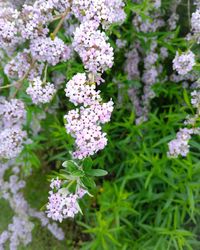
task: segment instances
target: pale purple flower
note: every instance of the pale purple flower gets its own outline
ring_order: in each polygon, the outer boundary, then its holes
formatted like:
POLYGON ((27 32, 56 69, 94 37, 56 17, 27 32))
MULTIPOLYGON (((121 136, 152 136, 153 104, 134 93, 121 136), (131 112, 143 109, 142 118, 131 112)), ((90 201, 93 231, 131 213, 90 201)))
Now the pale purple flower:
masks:
POLYGON ((177 52, 176 51, 176 56, 173 61, 173 69, 177 71, 179 75, 184 75, 191 71, 193 67, 195 64, 195 56, 193 52, 191 51, 190 51, 180 54, 177 52))
POLYGON ((30 45, 30 51, 33 58, 39 61, 43 62, 47 62, 52 65, 55 65, 62 61, 66 61, 70 58, 71 54, 71 50, 61 39, 57 37, 53 40, 49 37, 42 37, 32 40, 31 44, 30 45))
POLYGON ((43 83, 39 77, 37 77, 31 82, 30 82, 29 86, 26 91, 27 94, 30 95, 31 98, 34 104, 37 104, 48 103, 52 100, 54 95, 56 92, 54 85, 48 82, 49 83, 43 83))
POLYGON ((75 105, 82 104, 85 106, 90 105, 96 102, 100 102, 102 100, 100 96, 100 91, 96 91, 96 84, 91 82, 90 82, 85 73, 77 73, 66 85, 65 92, 67 97, 69 98, 71 102, 75 104, 75 105))

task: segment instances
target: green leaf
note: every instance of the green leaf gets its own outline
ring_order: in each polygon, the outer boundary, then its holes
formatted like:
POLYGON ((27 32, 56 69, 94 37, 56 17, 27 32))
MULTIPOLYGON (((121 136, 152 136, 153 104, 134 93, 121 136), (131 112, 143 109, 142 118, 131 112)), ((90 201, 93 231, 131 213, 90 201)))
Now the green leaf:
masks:
POLYGON ((82 183, 87 187, 90 188, 95 188, 96 186, 96 185, 93 179, 85 176, 81 178, 82 183))
POLYGON ((81 170, 76 170, 72 172, 71 171, 71 175, 78 177, 83 177, 84 176, 84 172, 81 170))
POLYGON ((83 165, 84 170, 88 170, 92 168, 93 162, 91 158, 89 157, 85 159, 84 158, 83 165))
POLYGON ((192 110, 193 110, 189 97, 186 89, 184 89, 183 93, 184 99, 188 107, 192 110))
POLYGON ((93 169, 85 171, 86 174, 92 176, 104 176, 108 174, 108 172, 102 169, 93 169))
POLYGON ((77 166, 76 165, 73 161, 69 160, 70 161, 66 161, 61 165, 68 170, 70 172, 76 171, 77 170, 77 166))

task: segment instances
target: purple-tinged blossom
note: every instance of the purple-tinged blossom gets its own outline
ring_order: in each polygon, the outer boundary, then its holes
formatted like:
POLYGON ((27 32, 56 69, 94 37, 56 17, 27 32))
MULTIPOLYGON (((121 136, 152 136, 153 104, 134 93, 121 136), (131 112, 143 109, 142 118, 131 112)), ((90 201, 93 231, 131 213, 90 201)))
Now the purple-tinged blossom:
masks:
POLYGON ((50 188, 53 189, 58 189, 56 190, 60 189, 61 185, 61 180, 59 180, 58 176, 56 179, 52 179, 51 181, 50 188))
POLYGON ((191 71, 193 67, 195 64, 195 56, 193 52, 191 51, 187 51, 189 52, 182 53, 181 55, 177 52, 176 51, 176 55, 173 61, 173 69, 177 71, 179 75, 184 75, 191 71))
MULTIPOLYGON (((55 191, 51 190, 49 193, 49 200, 47 205, 47 209, 46 214, 47 212, 47 217, 51 218, 56 221, 62 222, 63 219, 68 218, 74 218, 74 217, 77 213, 81 212, 81 210, 78 203, 78 200, 82 198, 87 192, 86 190, 81 187, 78 187, 75 193, 75 194, 69 192, 68 188, 56 188, 57 190, 55 191)), ((61 187, 62 183, 62 181, 57 178, 57 181, 59 181, 59 186, 61 187)), ((51 181, 50 187, 52 188, 52 183, 55 181, 51 181)))
POLYGON ((108 38, 105 33, 100 31, 101 30, 97 30, 98 26, 98 24, 94 21, 89 21, 84 23, 83 23, 77 28, 76 29, 74 33, 74 37, 73 46, 75 50, 80 56, 83 62, 86 69, 87 70, 95 74, 97 74, 97 72, 102 72, 112 67, 114 58, 113 48, 111 47, 109 43, 107 43, 108 39, 108 38))
POLYGON ((196 12, 195 11, 192 15, 191 22, 192 29, 194 33, 200 33, 200 9, 197 9, 196 12))
POLYGON ((11 159, 17 157, 21 152, 23 148, 23 144, 26 138, 26 132, 17 127, 13 127, 11 128, 7 128, 3 130, 0 134, 0 158, 7 159, 11 159))
POLYGON ((78 73, 66 84, 66 88, 65 90, 66 96, 71 100, 69 101, 75 104, 75 105, 82 104, 85 106, 90 105, 96 102, 100 102, 102 100, 100 96, 100 91, 96 91, 96 84, 94 83, 89 82, 85 73, 78 73))
POLYGON ((31 82, 30 82, 29 86, 26 91, 27 94, 30 95, 31 98, 34 104, 39 104, 48 103, 52 100, 55 93, 56 93, 56 89, 55 89, 54 85, 48 82, 49 83, 43 83, 39 77, 37 77, 31 82))
POLYGON ((7 127, 20 126, 24 123, 25 123, 26 116, 26 112, 24 103, 20 100, 16 99, 12 99, 9 101, 5 101, 7 100, 1 101, 0 102, 0 116, 2 120, 4 127, 9 128, 7 127))
POLYGON ((33 39, 30 45, 30 51, 33 58, 37 60, 42 62, 46 62, 50 64, 51 65, 55 65, 62 61, 66 61, 70 58, 71 54, 71 50, 61 39, 57 37, 53 40, 49 37, 46 37, 42 38, 33 39))
POLYGON ((192 134, 195 132, 191 129, 183 128, 185 129, 180 129, 176 136, 176 139, 173 140, 168 143, 169 150, 168 153, 168 157, 172 158, 176 158, 180 155, 184 157, 189 153, 189 147, 190 147, 188 143, 191 138, 191 134, 192 134))
POLYGON ((19 28, 19 12, 16 10, 10 7, 6 8, 1 8, 0 11, 0 47, 4 49, 5 49, 8 47, 12 47, 17 45, 22 39, 18 36, 19 28))
POLYGON ((81 107, 80 109, 72 110, 65 116, 66 122, 67 120, 66 127, 67 132, 71 134, 75 138, 76 150, 73 154, 75 158, 82 159, 86 157, 94 154, 105 147, 107 143, 106 133, 102 133, 100 125, 105 123, 109 121, 113 110, 113 103, 114 102, 110 101, 102 104, 96 103, 87 108, 81 107))
POLYGON ((90 20, 94 20, 101 24, 104 29, 109 27, 111 24, 116 23, 122 23, 125 19, 126 15, 123 9, 125 5, 122 0, 74 0, 72 3, 72 11, 77 18, 83 22, 86 22, 90 20))

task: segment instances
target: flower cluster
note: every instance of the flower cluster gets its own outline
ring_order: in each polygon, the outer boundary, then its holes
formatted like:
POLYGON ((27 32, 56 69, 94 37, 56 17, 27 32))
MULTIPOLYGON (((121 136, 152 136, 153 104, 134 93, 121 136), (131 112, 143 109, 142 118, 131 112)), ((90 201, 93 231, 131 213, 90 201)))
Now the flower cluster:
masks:
POLYGON ((15 99, 11 99, 10 101, 6 101, 3 97, 0 101, 0 116, 1 120, 0 125, 1 129, 0 136, 0 158, 7 159, 9 159, 17 157, 21 152, 23 148, 23 145, 27 136, 25 131, 22 130, 22 126, 25 122, 26 114, 24 103, 22 101, 15 99))
POLYGON ((47 103, 51 101, 56 91, 53 84, 49 83, 43 83, 40 79, 39 77, 35 78, 34 79, 34 80, 30 82, 30 84, 26 91, 27 94, 31 96, 33 103, 38 104, 43 103, 47 103))
POLYGON ((50 184, 51 190, 49 193, 49 201, 47 205, 47 216, 52 219, 56 221, 62 222, 63 219, 68 218, 73 218, 77 213, 81 211, 78 202, 79 198, 80 199, 86 194, 86 190, 83 189, 79 187, 73 195, 67 188, 61 188, 62 183, 61 180, 57 179, 55 180, 53 179, 50 184))
POLYGON ((177 134, 177 138, 169 142, 168 147, 169 145, 169 149, 168 156, 171 157, 176 158, 180 155, 184 156, 184 157, 188 154, 189 150, 189 146, 188 143, 191 138, 191 134, 193 133, 192 129, 190 129, 184 128, 186 129, 181 129, 177 134))
POLYGON ((67 83, 65 91, 66 95, 72 103, 76 104, 74 105, 82 104, 85 106, 93 104, 93 103, 102 101, 101 97, 100 96, 100 91, 96 91, 95 89, 96 87, 94 83, 91 83, 89 82, 85 73, 78 73, 67 83))
POLYGON ((17 45, 21 40, 22 39, 18 36, 19 22, 20 21, 18 21, 20 13, 16 10, 11 7, 10 7, 1 8, 0 13, 0 47, 4 48, 5 49, 9 47, 10 48, 17 45))
POLYGON ((104 29, 108 27, 113 23, 123 22, 125 18, 126 17, 123 9, 124 5, 123 1, 121 0, 110 0, 112 1, 104 0, 74 0, 72 4, 72 11, 77 18, 81 21, 84 22, 90 20, 94 20, 98 22, 99 23, 101 23, 104 29))
POLYGON ((44 10, 43 12, 39 5, 37 0, 33 6, 29 5, 23 5, 23 6, 20 17, 20 25, 19 29, 22 37, 25 39, 31 39, 35 38, 39 36, 45 36, 48 32, 49 31, 46 25, 46 23, 48 20, 49 19, 44 10))
POLYGON ((70 1, 60 0, 36 0, 32 5, 24 4, 22 10, 20 14, 20 21, 19 31, 21 35, 24 39, 32 39, 40 37, 46 37, 49 31, 48 25, 53 19, 53 12, 55 11, 58 13, 62 13, 67 10, 70 6, 70 1))
POLYGON ((92 20, 92 21, 85 22, 80 25, 80 27, 76 28, 75 32, 74 33, 74 39, 73 46, 76 52, 78 52, 83 62, 85 67, 88 71, 93 73, 95 74, 98 72, 102 72, 112 67, 113 63, 113 49, 108 42, 108 38, 105 33, 98 30, 96 30, 98 26, 97 22, 92 20))
POLYGON ((106 133, 102 133, 100 125, 105 123, 109 121, 111 114, 113 110, 113 101, 108 101, 110 102, 101 104, 97 102, 86 108, 82 107, 78 109, 70 111, 65 117, 67 121, 66 128, 67 132, 71 134, 75 138, 76 150, 73 155, 76 158, 81 159, 94 154, 105 147, 107 143, 106 133))
POLYGON ((105 147, 107 143, 106 134, 102 133, 100 125, 105 123, 109 121, 113 110, 113 104, 112 100, 107 103, 101 103, 100 91, 95 91, 95 83, 90 81, 87 77, 85 73, 78 73, 68 82, 65 90, 66 92, 66 96, 70 98, 70 101, 74 103, 75 105, 79 104, 83 104, 84 106, 71 111, 65 116, 66 122, 67 120, 66 127, 67 132, 71 134, 75 138, 76 150, 73 155, 76 158, 82 159, 88 156, 92 155, 105 147))
POLYGON ((191 103, 193 106, 193 107, 197 109, 197 110, 199 114, 200 108, 200 91, 198 90, 194 90, 191 94, 192 99, 191 97, 191 103))
POLYGON ((51 65, 55 65, 62 61, 65 61, 69 59, 70 57, 70 50, 68 46, 60 39, 57 37, 53 40, 49 37, 48 37, 33 39, 30 45, 30 50, 32 57, 33 58, 41 62, 46 62, 51 65))
POLYGON ((1 101, 0 102, 0 116, 2 120, 2 123, 3 127, 10 128, 14 127, 12 126, 17 126, 21 127, 22 124, 24 124, 26 117, 26 112, 24 103, 21 100, 17 99, 12 99, 9 101, 8 101, 4 99, 1 101))
POLYGON ((141 31, 145 33, 150 32, 154 32, 158 29, 164 26, 165 23, 161 17, 160 13, 156 7, 153 11, 153 12, 147 14, 151 15, 152 19, 153 20, 148 19, 144 20, 143 19, 140 15, 136 15, 133 20, 133 25, 137 31, 141 31))
MULTIPOLYGON (((196 12, 195 11, 192 15, 191 22, 192 30, 195 34, 200 35, 200 9, 197 9, 196 12)), ((198 41, 199 43, 199 40, 198 41)))
POLYGON ((179 75, 184 75, 191 71, 193 67, 195 64, 195 56, 193 52, 191 51, 187 51, 189 52, 182 53, 180 56, 178 52, 177 51, 176 56, 173 61, 173 69, 177 71, 179 75))
MULTIPOLYGON (((151 101, 156 95, 153 89, 154 84, 161 82, 166 82, 167 78, 163 74, 163 64, 168 56, 168 50, 166 47, 162 47, 157 41, 159 39, 157 34, 163 26, 167 25, 166 24, 161 7, 161 1, 151 1, 152 4, 145 10, 145 15, 149 17, 144 20, 143 16, 139 13, 136 13, 133 18, 133 26, 138 32, 145 33, 152 32, 152 36, 149 38, 144 33, 141 38, 141 39, 134 38, 131 46, 125 55, 126 59, 124 67, 124 71, 126 72, 129 81, 128 88, 128 95, 133 105, 134 110, 136 115, 136 124, 139 124, 148 120, 149 113, 151 105, 151 101), (144 47, 144 43, 147 45, 144 47)), ((126 86, 119 88, 119 97, 121 94, 126 88, 126 86)), ((164 39, 167 44, 169 39, 171 39, 173 35, 170 35, 164 39)), ((140 3, 140 1, 136 0, 134 2, 140 3)), ((119 82, 121 87, 122 82, 119 82)))
POLYGON ((23 129, 16 127, 12 127, 14 128, 8 128, 3 130, 0 134, 0 158, 10 159, 13 158, 17 157, 19 155, 23 148, 23 144, 26 137, 26 132, 22 130, 23 129))

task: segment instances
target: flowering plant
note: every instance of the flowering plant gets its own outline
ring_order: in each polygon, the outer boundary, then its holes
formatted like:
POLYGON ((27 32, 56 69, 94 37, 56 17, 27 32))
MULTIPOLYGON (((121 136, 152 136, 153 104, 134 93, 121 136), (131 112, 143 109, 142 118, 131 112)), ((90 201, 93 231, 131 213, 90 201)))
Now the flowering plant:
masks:
POLYGON ((78 249, 198 249, 199 241, 197 237, 199 214, 198 210, 199 192, 199 156, 200 74, 199 62, 200 24, 200 1, 185 4, 180 0, 110 0, 32 0, 0 1, 0 161, 0 197, 8 203, 13 212, 12 220, 0 229, 0 249, 21 249, 22 245, 34 244, 34 227, 40 231, 36 218, 61 242, 55 241, 56 249, 78 249), (65 229, 70 231, 69 235, 64 235, 65 229), (29 185, 34 178, 34 184, 29 185), (64 243, 64 237, 69 241, 64 243), (187 14, 182 16, 181 11, 187 14))

